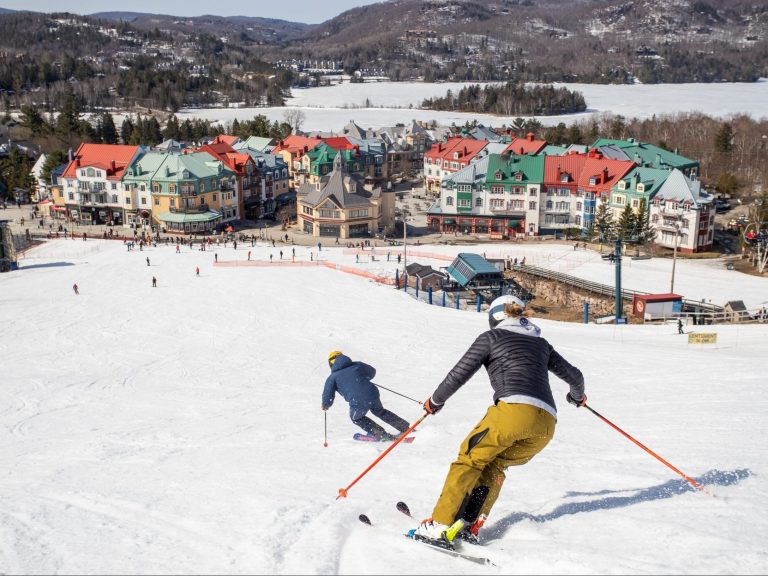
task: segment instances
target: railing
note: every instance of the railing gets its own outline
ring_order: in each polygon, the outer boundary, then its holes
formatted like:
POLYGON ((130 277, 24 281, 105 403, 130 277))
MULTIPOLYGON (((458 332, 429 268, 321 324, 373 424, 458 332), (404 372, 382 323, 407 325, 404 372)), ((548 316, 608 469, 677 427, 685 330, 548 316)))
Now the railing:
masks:
MULTIPOLYGON (((513 270, 556 281, 600 295, 615 298, 615 287, 583 279, 547 269, 534 266, 517 264, 512 266, 513 270)), ((696 315, 710 319, 722 318, 724 311, 723 307, 715 304, 683 299, 682 311, 684 315, 696 315)), ((635 295, 647 295, 649 292, 622 289, 622 299, 631 301, 635 295)))
POLYGON ((170 207, 169 210, 172 213, 183 213, 188 214, 203 213, 209 211, 210 207, 206 204, 202 204, 198 205, 179 207, 170 207))

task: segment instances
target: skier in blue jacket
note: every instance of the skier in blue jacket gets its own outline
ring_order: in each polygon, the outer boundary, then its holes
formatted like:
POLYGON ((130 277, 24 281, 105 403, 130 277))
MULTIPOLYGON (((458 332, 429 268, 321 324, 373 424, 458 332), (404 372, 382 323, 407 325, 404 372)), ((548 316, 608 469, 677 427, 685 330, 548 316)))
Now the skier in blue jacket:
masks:
POLYGON ((337 392, 349 403, 350 417, 353 423, 360 427, 369 435, 379 440, 394 440, 398 436, 389 434, 382 426, 367 417, 367 412, 371 413, 402 433, 409 429, 409 423, 392 412, 384 408, 381 402, 378 388, 370 381, 376 374, 375 368, 362 362, 354 362, 340 351, 334 351, 329 354, 328 359, 331 372, 325 383, 322 398, 322 410, 327 410, 332 406, 337 392))

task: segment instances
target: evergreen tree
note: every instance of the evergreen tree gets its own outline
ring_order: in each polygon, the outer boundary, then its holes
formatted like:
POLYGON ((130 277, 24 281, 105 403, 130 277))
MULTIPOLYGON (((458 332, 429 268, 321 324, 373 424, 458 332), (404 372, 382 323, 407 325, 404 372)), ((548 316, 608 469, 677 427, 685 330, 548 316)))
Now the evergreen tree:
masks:
POLYGON ((731 123, 724 123, 715 135, 715 148, 717 152, 728 154, 733 150, 733 144, 734 132, 731 123))
POLYGON ((599 204, 596 210, 594 220, 594 230, 601 244, 609 241, 613 238, 615 225, 613 221, 613 215, 607 200, 603 199, 599 204))
POLYGON ((636 216, 634 211, 629 203, 627 203, 617 224, 617 229, 618 237, 627 243, 636 243, 636 216))
POLYGON ((80 118, 81 112, 81 107, 72 89, 68 85, 65 95, 63 104, 56 123, 56 133, 62 141, 71 145, 75 139, 81 132, 80 118))
POLYGON ((9 194, 15 188, 31 189, 33 182, 30 172, 31 166, 27 156, 19 152, 17 148, 12 148, 7 157, 0 160, 0 182, 4 183, 9 194))
POLYGON ((21 107, 22 116, 21 119, 21 124, 29 129, 34 137, 40 137, 49 134, 51 130, 50 126, 46 123, 42 116, 39 112, 36 107, 29 105, 21 107))
POLYGON ((163 140, 160 126, 158 120, 153 116, 144 121, 145 137, 142 143, 151 145, 152 146, 159 144, 163 140))
POLYGON ((134 124, 130 117, 127 116, 122 122, 120 135, 122 143, 127 145, 129 142, 134 129, 134 124))
POLYGON ((47 182, 51 182, 51 173, 59 166, 68 162, 69 159, 66 151, 60 149, 49 153, 46 155, 46 159, 42 168, 40 178, 47 182))
POLYGON ((104 112, 101 117, 102 131, 102 141, 107 144, 118 144, 118 136, 113 117, 109 112, 104 112))
POLYGON ((164 133, 164 139, 178 140, 177 141, 181 139, 180 133, 180 129, 178 120, 175 115, 171 115, 166 124, 166 127, 164 133))
POLYGON ((654 241, 656 237, 656 230, 652 227, 650 219, 650 211, 645 198, 640 200, 640 205, 636 217, 636 227, 637 243, 641 245, 646 245, 654 241))
POLYGON ((93 141, 99 143, 103 143, 103 133, 102 122, 101 118, 97 118, 95 127, 94 132, 94 136, 93 141))

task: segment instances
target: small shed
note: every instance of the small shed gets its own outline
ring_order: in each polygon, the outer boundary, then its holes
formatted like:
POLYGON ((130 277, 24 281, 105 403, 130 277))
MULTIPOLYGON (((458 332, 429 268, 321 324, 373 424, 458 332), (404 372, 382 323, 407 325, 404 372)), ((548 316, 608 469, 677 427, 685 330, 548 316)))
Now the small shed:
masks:
POLYGON ((406 267, 408 286, 415 287, 417 282, 420 290, 427 290, 431 287, 434 290, 442 289, 444 283, 448 278, 446 274, 434 269, 430 266, 426 266, 416 263, 412 263, 406 267))
POLYGON ((452 263, 447 268, 448 274, 463 288, 471 289, 492 288, 499 288, 503 281, 503 276, 502 271, 497 268, 480 255, 472 253, 459 253, 452 263))
POLYGON ((633 315, 641 317, 645 320, 652 320, 679 315, 682 311, 682 296, 674 293, 664 293, 660 294, 636 294, 633 299, 632 311, 633 315))
POLYGON ((725 320, 731 322, 739 322, 749 320, 750 316, 744 303, 742 300, 736 300, 734 301, 730 301, 725 304, 723 308, 725 320))

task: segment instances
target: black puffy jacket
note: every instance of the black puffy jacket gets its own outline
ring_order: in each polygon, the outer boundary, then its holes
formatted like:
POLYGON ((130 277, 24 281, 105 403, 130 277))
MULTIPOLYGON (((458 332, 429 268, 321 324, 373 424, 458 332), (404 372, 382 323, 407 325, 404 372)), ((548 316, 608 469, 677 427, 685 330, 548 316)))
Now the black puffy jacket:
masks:
POLYGON ((494 401, 513 395, 525 395, 541 401, 556 409, 547 372, 551 371, 570 385, 570 391, 573 397, 580 398, 584 392, 584 381, 582 373, 563 358, 546 339, 538 336, 539 329, 529 330, 529 335, 511 319, 506 319, 495 328, 481 334, 447 375, 431 396, 435 404, 441 405, 472 377, 482 365, 486 367, 494 393, 494 401))

